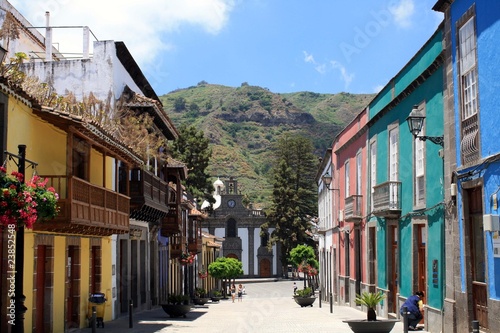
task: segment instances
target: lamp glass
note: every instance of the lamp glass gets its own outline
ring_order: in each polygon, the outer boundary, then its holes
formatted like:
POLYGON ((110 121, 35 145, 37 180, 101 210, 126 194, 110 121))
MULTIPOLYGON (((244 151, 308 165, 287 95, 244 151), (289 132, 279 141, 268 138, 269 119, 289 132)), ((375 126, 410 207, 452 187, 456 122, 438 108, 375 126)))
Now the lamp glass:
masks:
POLYGON ((407 122, 409 127, 410 132, 415 136, 417 136, 420 132, 423 126, 423 121, 424 123, 425 116, 419 111, 418 106, 414 106, 411 112, 407 118, 407 122))
POLYGON ((322 176, 322 179, 326 186, 329 187, 331 183, 332 179, 332 177, 328 172, 326 173, 322 176))

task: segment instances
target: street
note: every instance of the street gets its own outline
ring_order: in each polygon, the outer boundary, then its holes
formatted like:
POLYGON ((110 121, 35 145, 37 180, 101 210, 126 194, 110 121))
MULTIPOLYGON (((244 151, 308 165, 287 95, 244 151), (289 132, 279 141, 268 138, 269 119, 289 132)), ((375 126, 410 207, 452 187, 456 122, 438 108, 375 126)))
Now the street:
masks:
MULTIPOLYGON (((348 319, 363 319, 367 317, 365 313, 352 308, 340 306, 334 306, 331 314, 329 303, 323 303, 320 309, 318 298, 312 307, 301 307, 295 303, 292 297, 293 291, 293 279, 275 282, 245 283, 246 293, 240 303, 237 298, 234 303, 230 299, 195 307, 188 313, 186 318, 170 318, 160 309, 142 312, 134 315, 134 328, 128 328, 128 318, 122 318, 106 323, 105 328, 98 328, 96 332, 123 333, 180 332, 232 333, 269 332, 277 333, 284 332, 288 333, 299 332, 351 332, 347 324, 341 321, 348 319)), ((392 332, 403 332, 402 322, 398 322, 392 332)), ((297 281, 298 288, 302 288, 302 281, 297 281)), ((91 330, 87 328, 80 332, 90 332, 91 330)))

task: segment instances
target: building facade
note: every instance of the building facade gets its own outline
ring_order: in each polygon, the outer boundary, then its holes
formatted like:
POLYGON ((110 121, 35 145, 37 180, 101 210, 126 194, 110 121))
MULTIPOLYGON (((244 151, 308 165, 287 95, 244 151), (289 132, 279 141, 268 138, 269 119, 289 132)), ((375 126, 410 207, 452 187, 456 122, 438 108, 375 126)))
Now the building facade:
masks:
POLYGON ((275 244, 270 251, 267 246, 269 236, 261 236, 261 226, 265 221, 265 216, 262 210, 251 209, 246 207, 243 202, 243 196, 239 189, 237 179, 230 177, 223 182, 219 179, 214 182, 214 197, 216 202, 210 215, 206 221, 203 230, 224 239, 222 243, 222 256, 227 257, 236 258, 242 262, 244 273, 242 277, 281 277, 283 274, 281 265, 275 244))
POLYGON ((496 41, 500 35, 500 3, 490 0, 483 1, 462 0, 458 1, 437 1, 433 9, 445 13, 444 42, 446 46, 445 129, 445 147, 450 156, 447 167, 446 198, 454 204, 450 207, 450 219, 446 231, 446 247, 447 287, 445 291, 444 318, 444 332, 471 332, 472 321, 477 321, 481 330, 493 332, 500 327, 499 313, 500 309, 500 247, 498 198, 499 188, 498 179, 500 172, 500 149, 495 135, 500 121, 497 109, 500 88, 498 84, 500 47, 496 41))

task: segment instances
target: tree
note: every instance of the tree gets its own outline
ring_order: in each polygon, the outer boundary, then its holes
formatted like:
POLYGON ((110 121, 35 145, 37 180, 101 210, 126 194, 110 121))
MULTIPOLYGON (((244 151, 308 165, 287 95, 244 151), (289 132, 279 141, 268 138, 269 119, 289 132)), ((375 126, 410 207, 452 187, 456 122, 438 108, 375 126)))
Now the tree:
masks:
POLYGON ((217 279, 223 280, 223 288, 224 298, 226 295, 226 289, 227 291, 226 284, 227 280, 234 279, 239 276, 243 274, 242 262, 236 259, 232 258, 221 257, 218 258, 208 266, 208 271, 211 276, 217 279))
POLYGON ((280 258, 285 272, 290 250, 300 244, 314 243, 306 233, 309 228, 310 216, 316 215, 317 209, 317 193, 315 179, 317 167, 317 158, 313 153, 314 149, 311 141, 301 136, 292 136, 285 134, 277 142, 274 148, 274 159, 271 171, 272 176, 273 190, 270 207, 266 212, 267 220, 261 227, 263 236, 273 229, 270 235, 268 246, 280 244, 280 258))
POLYGON ((203 131, 198 131, 195 126, 182 125, 178 128, 179 134, 178 139, 173 142, 172 153, 173 158, 178 159, 186 163, 188 170, 188 176, 184 184, 188 192, 200 201, 205 199, 212 203, 214 200, 211 194, 213 187, 209 176, 206 172, 211 157, 212 151, 209 145, 209 140, 204 137, 203 131))
POLYGON ((301 267, 304 275, 304 288, 306 288, 306 275, 310 275, 309 270, 313 269, 317 270, 319 268, 319 264, 317 260, 314 248, 310 246, 306 245, 298 245, 290 251, 289 261, 296 267, 299 268, 301 267))

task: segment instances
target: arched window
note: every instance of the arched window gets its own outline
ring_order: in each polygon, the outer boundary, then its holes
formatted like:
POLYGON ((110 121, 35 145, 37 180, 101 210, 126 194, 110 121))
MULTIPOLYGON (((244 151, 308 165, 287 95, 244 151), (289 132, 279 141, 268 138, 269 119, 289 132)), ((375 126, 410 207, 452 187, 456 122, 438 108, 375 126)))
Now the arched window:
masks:
POLYGON ((226 233, 226 237, 237 237, 237 231, 236 220, 235 220, 231 218, 227 222, 226 233))

